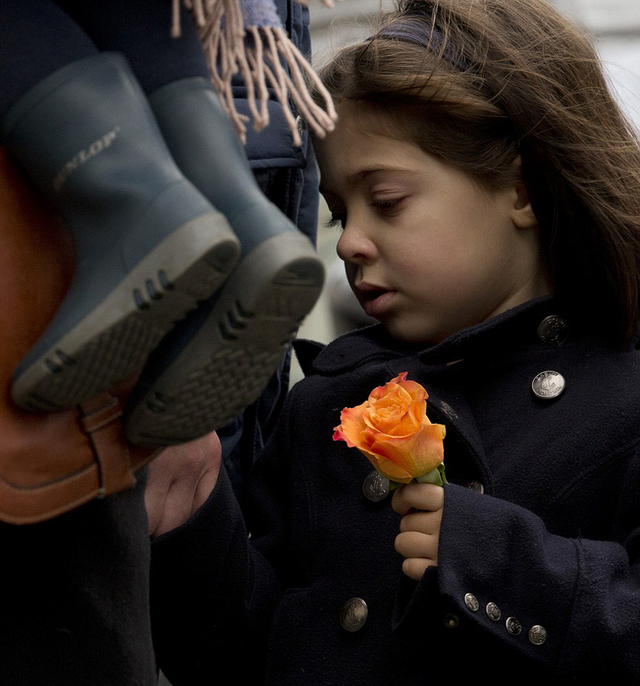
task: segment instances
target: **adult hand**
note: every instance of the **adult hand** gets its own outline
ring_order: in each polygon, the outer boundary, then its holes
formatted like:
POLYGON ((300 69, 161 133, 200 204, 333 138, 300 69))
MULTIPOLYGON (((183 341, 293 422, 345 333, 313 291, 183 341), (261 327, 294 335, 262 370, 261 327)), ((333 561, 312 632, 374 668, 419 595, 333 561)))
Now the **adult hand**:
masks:
POLYGON ((150 537, 154 538, 185 523, 208 498, 216 484, 221 464, 221 446, 217 433, 213 432, 191 442, 166 448, 149 465, 148 479, 145 492, 145 503, 148 517, 150 537))
POLYGON ((419 581, 429 566, 438 566, 438 547, 444 500, 444 491, 442 487, 425 483, 412 483, 401 487, 394 494, 392 501, 392 508, 403 517, 400 522, 400 533, 395 540, 395 550, 405 558, 402 566, 403 572, 412 579, 419 581))

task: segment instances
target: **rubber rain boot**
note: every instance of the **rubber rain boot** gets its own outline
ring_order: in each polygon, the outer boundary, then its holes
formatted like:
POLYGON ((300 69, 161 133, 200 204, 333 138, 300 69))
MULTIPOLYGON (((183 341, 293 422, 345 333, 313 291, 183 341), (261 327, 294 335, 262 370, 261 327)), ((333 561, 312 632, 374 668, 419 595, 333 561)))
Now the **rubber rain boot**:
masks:
POLYGON ((168 445, 191 440, 223 426, 257 398, 276 369, 284 351, 320 294, 324 279, 324 270, 312 244, 260 190, 232 124, 224 111, 210 82, 201 78, 190 78, 171 83, 152 94, 149 100, 164 137, 180 169, 226 217, 242 245, 241 258, 223 288, 171 333, 152 355, 132 397, 125 426, 128 440, 141 445, 168 445))
POLYGON ((145 96, 130 71, 125 59, 117 53, 103 53, 70 63, 33 87, 11 108, 0 129, 0 135, 12 158, 49 199, 71 228, 76 251, 76 273, 63 302, 39 340, 19 364, 13 377, 12 398, 22 407, 37 411, 51 411, 71 407, 105 390, 142 368, 149 354, 178 320, 217 290, 237 260, 240 247, 225 218, 180 172, 167 148, 145 96))

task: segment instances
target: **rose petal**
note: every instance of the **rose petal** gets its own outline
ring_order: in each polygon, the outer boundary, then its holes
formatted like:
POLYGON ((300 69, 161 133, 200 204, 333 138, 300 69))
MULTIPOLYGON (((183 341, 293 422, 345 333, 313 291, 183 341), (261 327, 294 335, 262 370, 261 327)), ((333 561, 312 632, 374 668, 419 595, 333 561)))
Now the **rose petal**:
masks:
POLYGON ((363 414, 362 410, 367 403, 366 402, 361 405, 353 408, 344 408, 340 416, 341 422, 339 426, 334 428, 334 440, 343 440, 347 443, 349 447, 359 447, 360 443, 360 436, 367 428, 362 419, 363 414))
POLYGON ((400 465, 380 455, 361 449, 362 454, 367 457, 376 470, 385 477, 393 481, 401 483, 409 483, 412 479, 412 475, 400 465))
POLYGON ((385 388, 385 395, 378 398, 370 398, 368 406, 365 411, 368 419, 365 419, 368 425, 384 433, 388 432, 402 420, 411 402, 411 398, 400 386, 387 384, 385 388))
POLYGON ((438 424, 427 424, 419 432, 411 436, 398 438, 394 437, 377 436, 376 440, 369 449, 372 453, 379 455, 394 463, 403 467, 412 477, 416 478, 435 468, 443 461, 444 451, 443 445, 444 427, 438 424))

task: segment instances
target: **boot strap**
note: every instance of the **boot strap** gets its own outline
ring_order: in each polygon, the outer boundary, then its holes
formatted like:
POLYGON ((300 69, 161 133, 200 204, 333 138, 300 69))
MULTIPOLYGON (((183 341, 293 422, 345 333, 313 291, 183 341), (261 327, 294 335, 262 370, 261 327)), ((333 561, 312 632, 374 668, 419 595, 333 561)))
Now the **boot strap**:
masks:
POLYGON ((46 481, 36 486, 20 487, 0 477, 0 521, 12 524, 31 524, 45 521, 76 508, 85 503, 133 487, 136 482, 135 472, 157 455, 160 450, 132 448, 123 438, 120 419, 123 411, 117 398, 106 392, 84 403, 80 408, 79 418, 82 431, 86 434, 94 459, 74 472, 57 479, 46 481))
POLYGON ((132 487, 135 483, 128 446, 121 434, 121 425, 119 418, 123 415, 118 399, 109 393, 105 392, 80 405, 80 419, 83 430, 88 435, 95 458, 94 471, 96 482, 95 497, 101 498, 109 494, 132 487))

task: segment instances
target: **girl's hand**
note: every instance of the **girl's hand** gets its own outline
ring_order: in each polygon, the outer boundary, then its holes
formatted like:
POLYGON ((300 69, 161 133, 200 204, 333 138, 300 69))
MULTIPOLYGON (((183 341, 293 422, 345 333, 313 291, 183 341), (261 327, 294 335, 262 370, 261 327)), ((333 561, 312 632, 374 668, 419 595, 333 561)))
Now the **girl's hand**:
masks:
POLYGON ((444 500, 444 492, 442 487, 425 483, 413 483, 401 486, 393 495, 392 504, 393 509, 402 516, 400 524, 400 533, 395 540, 395 550, 405 558, 402 566, 403 572, 412 579, 419 581, 429 566, 437 566, 439 537, 444 500))

